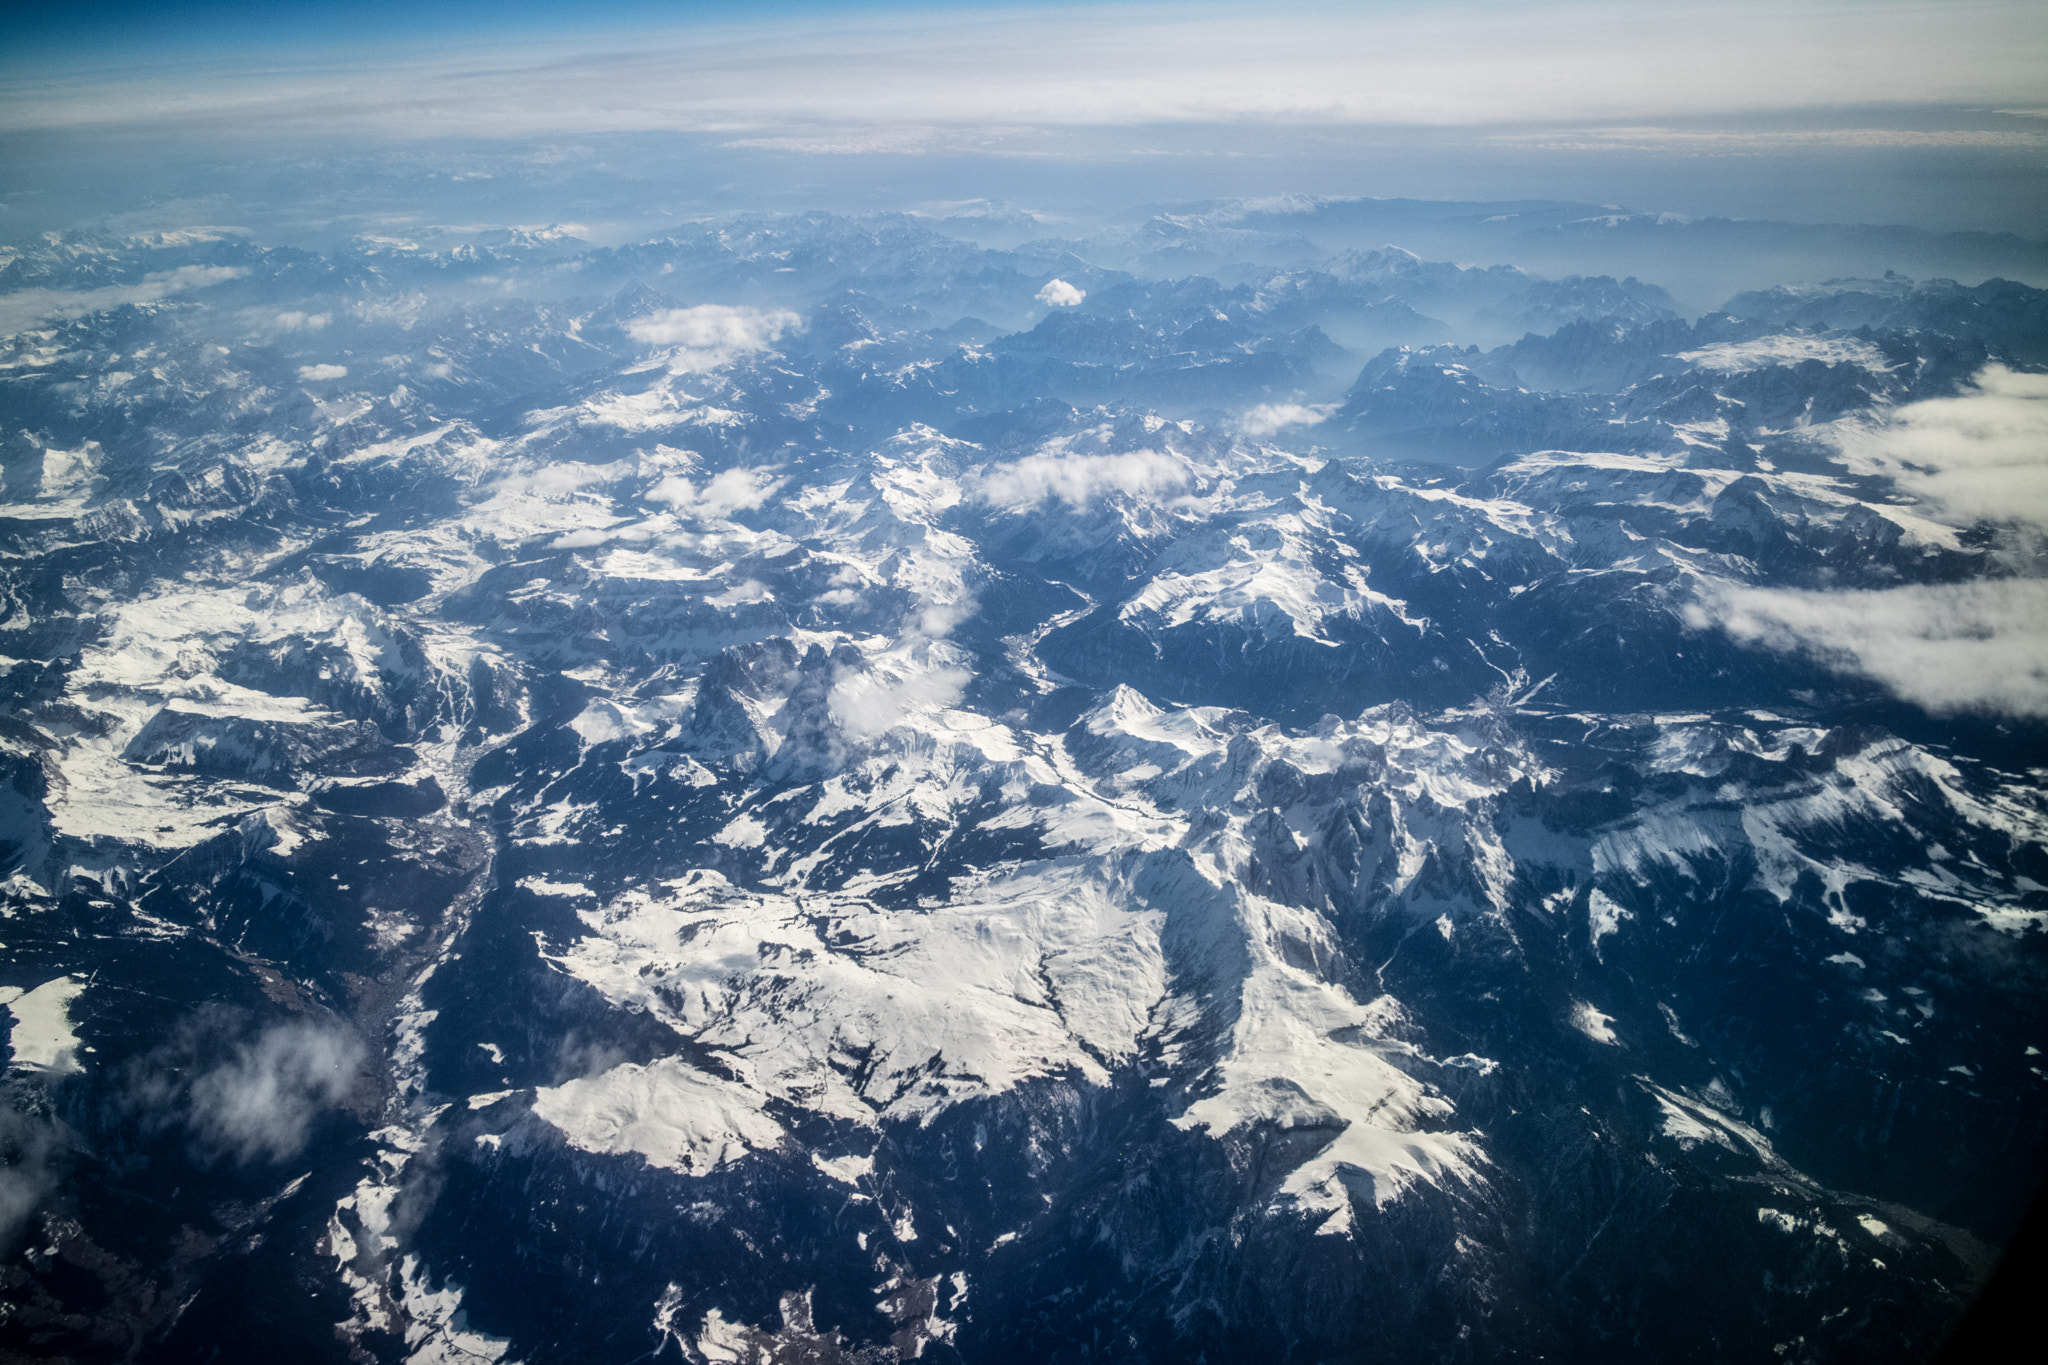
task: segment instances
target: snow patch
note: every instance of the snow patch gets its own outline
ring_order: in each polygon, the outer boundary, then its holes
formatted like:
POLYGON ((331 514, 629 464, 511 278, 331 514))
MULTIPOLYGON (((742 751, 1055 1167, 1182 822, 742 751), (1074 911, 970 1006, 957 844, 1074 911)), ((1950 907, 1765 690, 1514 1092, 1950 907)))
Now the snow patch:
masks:
POLYGON ((1596 956, 1600 956, 1600 939, 1618 932, 1622 921, 1634 918, 1633 913, 1607 896, 1596 887, 1590 893, 1588 899, 1588 910, 1590 943, 1596 956))
POLYGON ((1580 1001, 1574 1003, 1569 1018, 1573 1027, 1593 1041, 1609 1045, 1618 1045, 1620 1041, 1612 1028, 1613 1019, 1588 1002, 1580 1001))
POLYGON ((587 1151, 609 1154, 637 1153, 656 1166, 699 1176, 739 1160, 752 1151, 772 1149, 784 1141, 783 1129, 762 1111, 759 1096, 738 1083, 697 1069, 679 1058, 666 1057, 647 1064, 625 1063, 599 1075, 536 1091, 532 1112, 561 1131, 572 1145, 587 1151))
POLYGON ((1702 369, 1723 373, 1742 373, 1759 369, 1817 360, 1829 365, 1854 364, 1879 374, 1891 368, 1880 350, 1872 343, 1848 336, 1821 336, 1798 333, 1787 333, 1738 342, 1718 343, 1675 356, 1702 369))
POLYGON ((64 975, 25 991, 17 987, 0 987, 0 1004, 7 1008, 13 1019, 9 1038, 13 1053, 13 1066, 30 1068, 54 1076, 73 1074, 83 1069, 76 1056, 80 1041, 72 1029, 70 1007, 86 989, 88 982, 64 975))

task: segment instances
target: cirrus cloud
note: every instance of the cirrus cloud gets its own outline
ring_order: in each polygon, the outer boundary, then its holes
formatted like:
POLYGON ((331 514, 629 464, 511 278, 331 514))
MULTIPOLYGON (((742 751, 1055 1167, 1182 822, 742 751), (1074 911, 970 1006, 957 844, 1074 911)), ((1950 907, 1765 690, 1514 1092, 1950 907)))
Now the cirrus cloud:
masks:
POLYGON ((17 58, 15 88, 0 98, 0 128, 22 133, 71 128, 257 128, 405 137, 684 130, 722 131, 758 145, 854 152, 901 149, 904 129, 1022 123, 1058 126, 1271 122, 1489 127, 1534 121, 1645 120, 1752 111, 1935 103, 2028 109, 2039 104, 2042 7, 2022 0, 1861 0, 1690 0, 1658 7, 1598 0, 1333 5, 1295 0, 1249 13, 1237 6, 1188 3, 1047 7, 885 7, 791 23, 773 18, 638 28, 628 36, 602 24, 510 24, 496 42, 391 33, 393 51, 282 63, 263 49, 180 69, 178 52, 137 52, 111 63, 101 44, 75 69, 17 58))

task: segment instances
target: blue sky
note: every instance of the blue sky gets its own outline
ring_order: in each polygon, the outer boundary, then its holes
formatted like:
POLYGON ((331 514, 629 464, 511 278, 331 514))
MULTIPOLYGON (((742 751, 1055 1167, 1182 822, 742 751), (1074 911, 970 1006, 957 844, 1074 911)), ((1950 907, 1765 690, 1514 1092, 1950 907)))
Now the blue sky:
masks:
MULTIPOLYGON (((31 2, 0 8, 0 28, 9 62, 86 62, 203 55, 214 56, 354 48, 402 42, 465 43, 483 40, 682 30, 703 26, 769 22, 802 23, 823 17, 956 11, 965 7, 947 0, 903 0, 883 5, 870 0, 595 0, 585 4, 552 0, 141 0, 129 3, 70 0, 31 2)), ((987 0, 977 8, 1056 10, 1089 4, 1090 0, 987 0)))

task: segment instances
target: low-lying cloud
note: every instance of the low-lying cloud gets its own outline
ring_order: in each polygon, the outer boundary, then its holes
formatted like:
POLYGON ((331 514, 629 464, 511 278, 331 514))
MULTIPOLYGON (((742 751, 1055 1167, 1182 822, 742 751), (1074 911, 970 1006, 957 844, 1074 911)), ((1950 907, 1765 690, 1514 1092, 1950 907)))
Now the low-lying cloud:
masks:
POLYGON ((801 328, 801 317, 789 310, 762 310, 751 307, 707 304, 686 308, 664 310, 631 320, 624 326, 633 339, 645 345, 670 348, 670 369, 682 373, 699 373, 717 369, 746 354, 769 349, 784 336, 801 328))
POLYGON ((1287 427, 1320 424, 1335 410, 1335 405, 1308 405, 1287 403, 1257 405, 1241 415, 1236 424, 1238 430, 1245 435, 1257 438, 1272 435, 1287 427))
POLYGON ((1873 678, 1902 698, 1935 713, 1982 712, 2025 717, 2048 717, 2048 580, 2021 579, 1841 592, 1722 587, 1704 596, 1686 615, 1695 628, 1719 627, 1737 639, 1775 650, 1808 654, 1840 670, 1873 678))
POLYGON ((354 1087, 365 1055, 362 1045, 353 1035, 337 1029, 308 1024, 290 1024, 270 1029, 237 1049, 235 1055, 191 1083, 186 1123, 198 1152, 207 1157, 245 1163, 283 1161, 303 1150, 318 1119, 342 1104, 354 1087))
POLYGON ((762 505, 786 482, 764 469, 732 468, 722 471, 700 486, 683 476, 672 474, 663 477, 644 496, 650 501, 669 504, 681 512, 701 517, 723 518, 735 511, 756 509, 762 505))
POLYGON ((2048 375, 2019 373, 1993 364, 1977 374, 1973 386, 1958 396, 1917 402, 1897 409, 1887 423, 1848 442, 1849 453, 1864 457, 1893 476, 1900 489, 1923 502, 1944 519, 1966 524, 1985 520, 2048 527, 2048 375))
POLYGON ((1076 507, 1111 491, 1139 498, 1182 489, 1192 481, 1193 472, 1182 458, 1164 452, 1137 451, 1117 454, 1087 456, 1040 453, 984 470, 972 493, 982 501, 1015 509, 1034 508, 1054 499, 1076 507))
POLYGON ((903 619, 896 648, 877 666, 837 669, 827 705, 842 735, 857 743, 878 738, 916 714, 928 714, 957 706, 974 675, 960 664, 957 650, 945 643, 956 628, 976 614, 978 603, 972 592, 956 596, 921 599, 903 619))
POLYGON ((857 741, 875 738, 904 722, 912 714, 947 709, 957 704, 973 676, 965 670, 948 664, 935 664, 904 677, 888 678, 873 672, 843 671, 829 694, 829 707, 845 735, 857 741))
POLYGON ((242 267, 188 265, 168 271, 149 273, 140 282, 79 290, 32 288, 0 294, 0 335, 11 335, 42 323, 67 320, 127 305, 156 302, 189 291, 223 283, 248 274, 242 267))

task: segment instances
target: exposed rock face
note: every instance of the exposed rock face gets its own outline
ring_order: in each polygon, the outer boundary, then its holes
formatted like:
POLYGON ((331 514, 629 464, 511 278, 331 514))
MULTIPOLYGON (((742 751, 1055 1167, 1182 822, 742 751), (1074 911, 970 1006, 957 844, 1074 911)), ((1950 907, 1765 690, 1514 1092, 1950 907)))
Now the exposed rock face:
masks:
POLYGON ((1951 1327, 2043 1173, 2048 822, 2038 722, 1919 708, 1885 661, 1734 624, 1818 595, 2032 591, 2027 539, 1911 498, 1910 474, 1858 454, 1889 411, 2040 357, 2037 291, 1882 283, 1760 295, 1688 321, 1656 286, 1351 253, 1240 285, 1103 271, 1050 246, 988 252, 903 219, 741 221, 612 251, 500 244, 424 263, 367 246, 317 258, 231 243, 237 291, 213 306, 130 308, 11 338, 0 772, 12 1078, 0 1347, 80 1358, 586 1361, 1917 1360, 1951 1327), (319 338, 216 345, 254 299, 338 318, 319 338), (1020 318, 1054 264, 1085 300, 1007 335, 979 317, 1020 318), (556 302, 475 305, 457 285, 477 277, 550 280, 556 302), (724 304, 717 346, 674 340, 644 320, 724 304), (1451 345, 1481 319, 1548 330, 1487 352, 1451 345), (1424 347, 1341 361, 1331 340, 1379 330, 1424 347))

